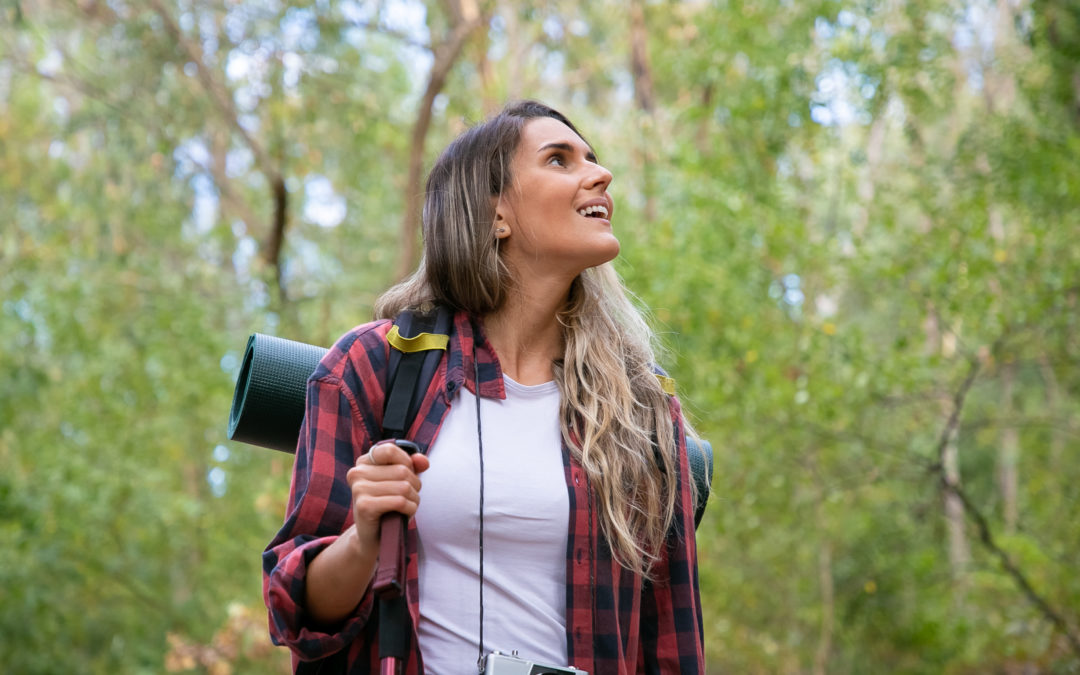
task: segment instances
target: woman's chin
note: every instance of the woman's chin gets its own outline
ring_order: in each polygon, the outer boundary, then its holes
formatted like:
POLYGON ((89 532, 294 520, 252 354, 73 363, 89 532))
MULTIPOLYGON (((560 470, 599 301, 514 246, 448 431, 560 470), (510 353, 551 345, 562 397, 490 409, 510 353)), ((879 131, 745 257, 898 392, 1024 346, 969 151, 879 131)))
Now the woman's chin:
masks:
POLYGON ((602 264, 614 260, 620 252, 620 244, 617 238, 612 234, 610 234, 604 250, 603 257, 604 259, 598 264, 602 264))
POLYGON ((602 251, 597 251, 597 255, 590 257, 585 267, 586 269, 591 268, 598 267, 602 265, 613 261, 617 256, 620 250, 619 244, 616 239, 613 245, 602 251))

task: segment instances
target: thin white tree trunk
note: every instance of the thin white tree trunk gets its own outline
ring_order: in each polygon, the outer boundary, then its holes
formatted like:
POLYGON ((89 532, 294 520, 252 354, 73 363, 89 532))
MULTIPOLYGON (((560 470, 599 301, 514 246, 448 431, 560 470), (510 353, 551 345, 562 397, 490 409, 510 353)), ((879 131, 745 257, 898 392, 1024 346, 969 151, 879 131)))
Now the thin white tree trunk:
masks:
POLYGON ((1058 472, 1061 468, 1061 461, 1066 441, 1064 425, 1068 425, 1068 417, 1062 410, 1060 404, 1061 399, 1060 388, 1052 367, 1045 353, 1039 360, 1040 370, 1044 384, 1046 409, 1053 426, 1051 436, 1049 458, 1049 464, 1051 472, 1058 472))
MULTIPOLYGON (((946 492, 944 500, 944 509, 947 525, 949 548, 949 558, 956 589, 962 595, 964 579, 971 560, 970 546, 966 537, 964 515, 964 507, 960 499, 951 492, 946 492)), ((944 453, 944 468, 946 480, 950 485, 960 485, 959 456, 956 431, 950 437, 944 453)))
MULTIPOLYGON (((1018 518, 1018 465, 1020 454, 1019 434, 1017 428, 1011 424, 1002 429, 998 460, 998 480, 1002 501, 1005 532, 1009 534, 1016 532, 1018 518)), ((999 409, 1002 416, 1006 419, 1014 418, 1013 392, 1015 375, 1015 364, 1009 364, 1003 370, 1002 376, 1003 380, 1002 401, 999 409)))
MULTIPOLYGON (((963 583, 971 558, 970 546, 966 537, 963 505, 959 498, 951 491, 946 490, 943 497, 943 505, 947 535, 949 560, 955 589, 958 595, 963 595, 963 583)), ((959 456, 956 429, 950 432, 942 456, 942 463, 946 482, 951 485, 960 485, 959 456)), ((935 310, 930 306, 924 326, 927 352, 949 351, 950 347, 944 342, 935 310)), ((951 415, 950 402, 946 400, 943 404, 943 411, 946 416, 951 415)))
POLYGON ((819 545, 818 554, 818 573, 821 598, 821 620, 818 643, 814 661, 813 675, 825 675, 828 671, 829 658, 832 650, 835 616, 835 592, 832 568, 833 564, 833 554, 831 541, 825 526, 823 509, 819 503, 818 512, 818 528, 822 539, 819 545))

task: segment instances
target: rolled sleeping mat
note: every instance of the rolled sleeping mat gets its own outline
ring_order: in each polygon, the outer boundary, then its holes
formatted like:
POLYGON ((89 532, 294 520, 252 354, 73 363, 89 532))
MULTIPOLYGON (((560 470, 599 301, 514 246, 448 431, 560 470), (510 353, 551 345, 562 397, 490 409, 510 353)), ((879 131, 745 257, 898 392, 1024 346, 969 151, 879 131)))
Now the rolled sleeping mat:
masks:
MULTIPOLYGON (((234 392, 228 427, 228 439, 290 453, 295 452, 305 412, 306 382, 328 350, 323 348, 282 338, 257 333, 250 335, 234 392)), ((687 450, 690 467, 697 489, 699 503, 695 516, 695 526, 700 523, 710 491, 713 468, 712 444, 703 439, 696 439, 687 435, 687 450)))
POLYGON ((228 423, 228 439, 290 453, 295 451, 305 411, 306 383, 328 349, 255 332, 248 340, 240 372, 236 384, 228 423))
POLYGON ((694 480, 697 494, 698 502, 695 514, 695 529, 699 525, 704 513, 711 489, 711 484, 713 473, 713 450, 710 442, 704 439, 697 439, 688 434, 686 438, 689 467, 694 480))

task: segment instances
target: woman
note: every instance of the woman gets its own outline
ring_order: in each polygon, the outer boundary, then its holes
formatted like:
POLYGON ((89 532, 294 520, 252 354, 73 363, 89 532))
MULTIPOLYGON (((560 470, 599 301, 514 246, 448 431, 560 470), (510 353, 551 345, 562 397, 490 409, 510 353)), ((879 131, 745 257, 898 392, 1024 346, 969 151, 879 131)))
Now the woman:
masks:
POLYGON ((615 207, 607 190, 612 177, 568 118, 541 104, 526 100, 466 132, 446 149, 429 174, 424 211, 424 258, 417 273, 382 296, 375 310, 382 320, 355 328, 335 344, 308 383, 308 407, 298 449, 286 523, 264 553, 264 589, 274 641, 291 647, 298 670, 332 663, 332 672, 376 672, 378 629, 370 586, 376 568, 380 517, 395 510, 409 516, 406 594, 414 625, 406 673, 473 673, 480 655, 495 650, 551 665, 570 665, 594 674, 705 672, 693 521, 694 496, 686 459, 684 423, 676 397, 666 394, 652 358, 651 335, 609 265, 620 249, 610 221, 615 207), (435 303, 455 311, 450 343, 408 436, 427 452, 411 456, 392 443, 377 442, 383 407, 390 319, 404 309, 435 303))

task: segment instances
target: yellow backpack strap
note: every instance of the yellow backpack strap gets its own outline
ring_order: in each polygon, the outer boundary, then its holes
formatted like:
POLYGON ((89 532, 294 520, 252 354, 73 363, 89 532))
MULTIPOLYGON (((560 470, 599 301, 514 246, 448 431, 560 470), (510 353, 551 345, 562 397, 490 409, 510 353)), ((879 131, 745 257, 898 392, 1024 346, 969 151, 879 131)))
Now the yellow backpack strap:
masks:
POLYGON ((665 375, 658 373, 654 373, 660 385, 663 392, 668 395, 674 396, 676 393, 676 383, 674 379, 665 375))
POLYGON ((433 312, 421 313, 411 310, 404 310, 396 317, 395 322, 387 334, 387 342, 391 347, 387 367, 387 387, 382 428, 383 438, 404 439, 414 420, 421 402, 433 379, 438 366, 448 348, 450 327, 453 315, 447 308, 439 307, 433 312), (405 337, 402 333, 417 333, 412 337, 405 337))
POLYGON ((410 338, 402 337, 396 324, 387 333, 387 340, 391 346, 404 353, 410 353, 431 350, 446 350, 448 346, 449 336, 445 334, 422 333, 410 338))

